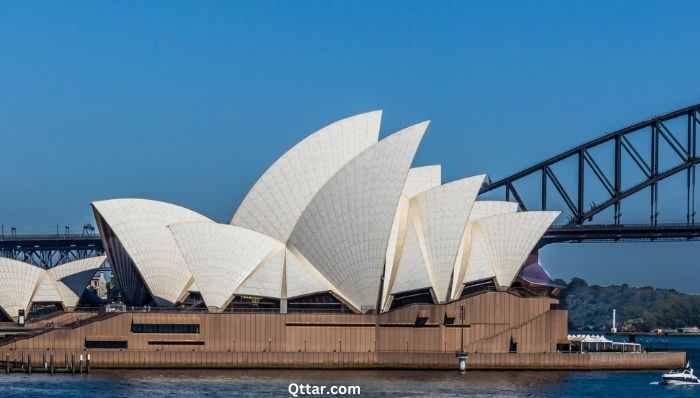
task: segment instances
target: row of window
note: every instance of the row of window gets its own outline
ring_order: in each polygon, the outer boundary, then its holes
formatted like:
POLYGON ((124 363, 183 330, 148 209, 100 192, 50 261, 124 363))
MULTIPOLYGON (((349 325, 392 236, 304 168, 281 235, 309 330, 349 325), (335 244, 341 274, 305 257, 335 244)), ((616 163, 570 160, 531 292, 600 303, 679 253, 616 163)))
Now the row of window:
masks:
POLYGON ((181 333, 196 334, 200 332, 200 324, 142 324, 132 323, 131 328, 131 333, 181 333))
POLYGON ((198 345, 202 346, 206 344, 204 341, 182 340, 149 340, 147 345, 198 345))
POLYGON ((128 349, 128 344, 126 340, 112 340, 108 341, 98 340, 85 340, 85 348, 92 349, 128 349))
MULTIPOLYGON (((128 349, 128 342, 125 340, 85 340, 85 348, 90 349, 128 349)), ((204 345, 205 341, 185 340, 149 340, 148 345, 204 345)))

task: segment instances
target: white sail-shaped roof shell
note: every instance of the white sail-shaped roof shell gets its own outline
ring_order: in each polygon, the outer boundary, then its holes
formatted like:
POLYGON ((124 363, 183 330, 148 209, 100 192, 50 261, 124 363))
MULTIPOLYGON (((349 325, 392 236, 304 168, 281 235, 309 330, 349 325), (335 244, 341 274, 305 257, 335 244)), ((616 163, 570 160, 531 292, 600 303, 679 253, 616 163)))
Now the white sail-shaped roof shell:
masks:
MULTIPOLYGON (((191 210, 168 203, 143 199, 116 199, 94 202, 93 207, 103 221, 107 223, 133 262, 139 275, 153 298, 158 305, 172 305, 185 296, 191 284, 192 276, 167 225, 185 222, 213 222, 206 217, 191 210)), ((119 268, 112 264, 115 273, 119 273, 119 268)), ((124 290, 130 286, 122 286, 124 290)), ((106 232, 101 230, 103 237, 106 232)))
MULTIPOLYGON (((425 251, 425 245, 421 234, 415 230, 420 226, 412 220, 418 215, 411 214, 404 240, 395 278, 392 287, 391 294, 433 287, 424 255, 425 251)), ((415 209, 411 209, 410 213, 415 213, 415 209)))
POLYGON ((417 194, 435 187, 441 184, 441 165, 422 166, 421 167, 411 168, 408 173, 397 208, 390 234, 386 257, 382 292, 383 310, 388 305, 389 295, 393 288, 401 252, 403 248, 408 220, 408 211, 410 198, 417 194))
POLYGON ((180 250, 195 280, 204 301, 209 308, 215 310, 224 310, 233 297, 234 293, 262 262, 271 255, 275 254, 285 247, 282 243, 272 238, 251 230, 225 224, 219 224, 207 222, 175 223, 169 226, 180 250))
POLYGON ((46 272, 43 272, 41 276, 38 283, 35 291, 32 297, 31 302, 36 303, 54 303, 61 302, 62 300, 56 281, 46 272))
POLYGON ((337 297, 347 301, 339 291, 300 253, 293 248, 286 250, 286 265, 284 291, 283 296, 288 299, 324 292, 331 292, 337 297))
POLYGON ((398 204, 390 232, 384 268, 384 276, 382 290, 382 310, 386 307, 389 297, 394 285, 401 256, 405 240, 408 223, 409 198, 402 194, 398 204))
POLYGON ((410 169, 407 175, 402 192, 402 195, 410 199, 415 196, 430 189, 437 187, 441 185, 441 165, 431 165, 429 166, 416 167, 410 169))
POLYGON ((469 216, 463 237, 455 264, 452 291, 452 299, 457 299, 461 294, 463 283, 489 278, 494 276, 492 267, 483 261, 483 243, 480 235, 475 230, 475 222, 481 218, 499 214, 513 213, 518 211, 518 205, 516 202, 496 201, 476 201, 473 206, 469 216), (468 267, 469 262, 472 257, 473 264, 468 267), (470 275, 467 277, 467 267, 470 271, 470 275))
POLYGON ((44 270, 36 266, 8 258, 0 257, 0 298, 0 308, 10 317, 14 319, 19 315, 19 310, 23 310, 28 311, 31 300, 35 290, 44 273, 44 270))
MULTIPOLYGON (((487 252, 487 251, 480 225, 477 222, 471 229, 472 233, 471 242, 468 255, 467 267, 463 281, 464 283, 468 283, 492 278, 496 277, 495 270, 487 252)), ((457 289, 459 294, 461 294, 461 289, 457 289)))
POLYGON ((269 297, 278 299, 282 298, 282 290, 285 261, 285 247, 280 244, 280 248, 272 252, 259 264, 236 290, 234 295, 246 295, 264 297, 269 297))
POLYGON ((381 288, 380 281, 383 270, 391 227, 404 183, 411 163, 428 124, 424 122, 407 128, 384 139, 361 153, 336 173, 315 196, 301 216, 290 237, 289 244, 293 246, 327 279, 349 300, 349 304, 358 310, 375 308, 381 288))
POLYGON ((16 318, 20 309, 28 311, 32 303, 58 303, 68 310, 75 307, 91 279, 106 259, 105 255, 72 261, 46 270, 30 264, 11 259, 0 257, 0 307, 9 317, 16 318))
POLYGON ((188 292, 200 292, 200 290, 194 279, 193 277, 190 285, 188 288, 188 292))
POLYGON ((497 285, 503 288, 509 287, 519 272, 525 261, 541 237, 560 213, 551 211, 531 211, 523 212, 502 214, 483 218, 477 221, 483 240, 484 248, 489 261, 493 268, 497 285))
POLYGON ((341 168, 360 153, 377 142, 381 118, 381 111, 375 111, 350 117, 331 124, 304 139, 279 158, 259 179, 244 199, 232 219, 231 224, 254 230, 286 243, 297 222, 308 205, 324 184, 341 168))
POLYGON ((43 269, 36 266, 12 259, 0 257, 0 307, 10 318, 17 318, 20 310, 28 311, 30 306, 32 297, 38 284, 44 273, 43 269))
POLYGON ((454 181, 429 190, 415 196, 411 201, 410 206, 415 209, 415 216, 412 220, 416 226, 416 230, 421 233, 424 244, 424 255, 433 290, 439 302, 447 301, 454 266, 470 212, 485 176, 480 175, 454 181))
MULTIPOLYGON (((82 294, 88 285, 93 276, 95 275, 106 259, 106 256, 97 256, 73 261, 48 269, 46 272, 50 279, 54 281, 64 308, 74 308, 77 304, 82 294)), ((34 301, 38 301, 35 296, 34 301)))

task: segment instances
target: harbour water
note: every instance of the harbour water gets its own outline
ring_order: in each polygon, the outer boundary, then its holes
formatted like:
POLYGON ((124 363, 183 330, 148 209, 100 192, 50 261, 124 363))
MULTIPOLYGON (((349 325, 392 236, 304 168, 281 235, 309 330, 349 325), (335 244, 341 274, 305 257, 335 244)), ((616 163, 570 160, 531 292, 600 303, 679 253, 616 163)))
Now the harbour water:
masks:
MULTIPOLYGON (((665 386, 657 384, 661 371, 614 372, 598 371, 471 371, 461 374, 457 371, 344 371, 288 370, 233 370, 211 371, 185 370, 153 370, 95 371, 88 375, 49 374, 0 374, 0 397, 141 397, 146 398, 169 397, 290 397, 290 389, 299 397, 310 397, 299 386, 359 386, 361 397, 456 397, 465 396, 488 397, 591 397, 618 396, 645 397, 650 396, 673 397, 700 397, 700 386, 665 386)), ((654 349, 683 350, 688 352, 688 358, 700 368, 700 337, 644 337, 637 340, 646 347, 654 349)))

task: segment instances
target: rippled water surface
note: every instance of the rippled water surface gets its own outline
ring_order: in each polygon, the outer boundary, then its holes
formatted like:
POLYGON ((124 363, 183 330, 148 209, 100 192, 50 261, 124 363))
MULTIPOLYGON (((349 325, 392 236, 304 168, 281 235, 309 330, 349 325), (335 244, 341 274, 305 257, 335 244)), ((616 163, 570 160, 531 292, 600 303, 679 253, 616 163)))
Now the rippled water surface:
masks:
MULTIPOLYGON (((350 371, 242 370, 213 371, 197 370, 144 370, 116 371, 93 371, 90 375, 0 374, 0 397, 141 397, 148 398, 180 396, 185 397, 292 397, 288 390, 290 383, 331 386, 359 386, 362 397, 458 397, 462 396, 491 397, 654 397, 700 397, 700 386, 682 386, 668 387, 657 384, 661 372, 614 372, 592 371, 587 372, 543 371, 471 371, 461 375, 458 371, 350 371)), ((642 339, 645 345, 660 348, 685 350, 700 369, 700 338, 642 339)), ((311 397, 297 390, 297 397, 311 397)))

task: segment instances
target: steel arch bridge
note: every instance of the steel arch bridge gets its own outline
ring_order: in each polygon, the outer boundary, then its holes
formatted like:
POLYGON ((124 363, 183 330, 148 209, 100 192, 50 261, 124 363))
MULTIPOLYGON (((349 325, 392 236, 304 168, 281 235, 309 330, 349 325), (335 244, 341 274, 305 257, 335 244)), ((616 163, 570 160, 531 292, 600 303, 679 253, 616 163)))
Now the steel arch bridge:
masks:
POLYGON ((700 161, 697 155, 696 141, 697 131, 700 124, 700 103, 658 116, 604 135, 502 179, 486 182, 480 192, 481 197, 500 192, 500 199, 516 201, 522 210, 562 210, 568 217, 564 225, 552 226, 540 244, 567 241, 672 240, 694 240, 700 238, 700 226, 695 224, 695 204, 696 166, 700 161), (659 183, 680 175, 685 177, 685 203, 677 203, 685 207, 685 220, 671 223, 659 221, 659 183), (645 191, 649 192, 648 203, 649 221, 645 223, 626 224, 622 222, 622 201, 645 191), (612 212, 612 222, 594 222, 595 218, 605 212, 612 212), (642 176, 630 184, 623 183, 623 176, 635 173, 642 176), (589 191, 602 192, 597 201, 590 201, 589 191), (568 184, 561 176, 568 171, 570 177, 568 184), (605 169, 602 159, 613 166, 605 169), (557 205, 553 204, 553 198, 557 199, 557 205), (534 202, 532 196, 538 196, 534 202))

